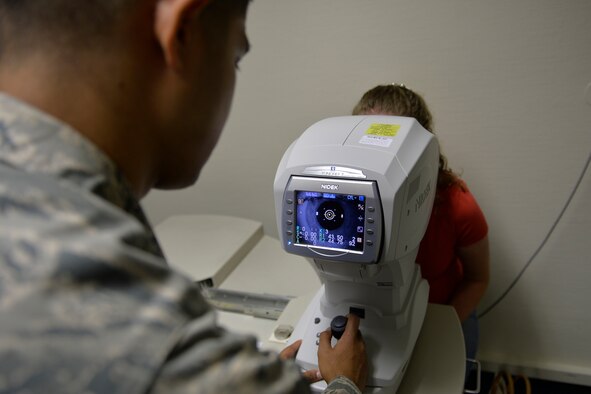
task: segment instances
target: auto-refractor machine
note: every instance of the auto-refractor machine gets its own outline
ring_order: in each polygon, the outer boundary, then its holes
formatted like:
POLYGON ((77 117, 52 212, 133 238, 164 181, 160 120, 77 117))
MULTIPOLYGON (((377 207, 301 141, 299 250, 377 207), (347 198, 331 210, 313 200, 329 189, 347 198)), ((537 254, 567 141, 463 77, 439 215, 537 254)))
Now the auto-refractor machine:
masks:
MULTIPOLYGON (((288 148, 279 165, 274 183, 274 191, 278 228, 282 245, 287 252, 308 257, 323 285, 304 313, 291 336, 291 340, 304 339, 295 361, 304 369, 317 369, 318 334, 331 326, 333 346, 344 330, 347 314, 354 313, 361 317, 360 329, 366 343, 369 362, 368 392, 396 392, 422 325, 428 300, 428 285, 415 261, 419 245, 428 223, 435 195, 438 170, 439 150, 437 139, 413 118, 389 116, 347 116, 325 119, 311 126, 288 148)), ((319 382, 312 389, 319 391, 326 387, 326 382, 319 382)))

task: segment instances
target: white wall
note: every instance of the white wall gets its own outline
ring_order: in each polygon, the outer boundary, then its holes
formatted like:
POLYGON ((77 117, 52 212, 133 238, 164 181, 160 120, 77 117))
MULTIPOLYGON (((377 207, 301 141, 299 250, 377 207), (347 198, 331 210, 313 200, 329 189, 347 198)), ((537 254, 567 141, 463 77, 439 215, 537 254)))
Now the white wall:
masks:
MULTIPOLYGON (((586 98, 585 89, 591 82, 591 0, 458 1, 364 0, 256 0, 251 4, 248 27, 252 50, 242 64, 233 109, 223 137, 196 186, 181 192, 152 192, 143 203, 154 223, 176 213, 222 213, 260 220, 268 234, 276 235, 272 190, 275 169, 285 148, 311 123, 329 116, 348 114, 361 93, 379 83, 402 82, 424 95, 434 114, 436 130, 453 169, 460 170, 488 217, 492 247, 492 282, 481 309, 492 303, 508 286, 543 239, 567 199, 591 150, 591 91, 586 98)), ((591 168, 571 205, 550 240, 509 295, 493 311, 482 319, 481 360, 526 367, 533 371, 567 371, 572 381, 591 377, 591 314, 589 310, 591 273, 591 168)))

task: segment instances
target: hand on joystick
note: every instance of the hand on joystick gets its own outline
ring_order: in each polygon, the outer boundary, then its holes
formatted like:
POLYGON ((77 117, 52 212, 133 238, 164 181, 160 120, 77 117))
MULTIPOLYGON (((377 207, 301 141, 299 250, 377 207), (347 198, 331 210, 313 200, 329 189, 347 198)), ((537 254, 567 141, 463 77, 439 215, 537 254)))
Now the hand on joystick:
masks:
POLYGON ((319 369, 323 378, 328 384, 338 376, 343 376, 351 380, 360 390, 364 389, 367 379, 367 358, 365 346, 361 333, 359 329, 360 318, 353 314, 349 314, 347 318, 341 316, 334 319, 333 320, 337 327, 343 323, 342 319, 344 319, 344 331, 334 348, 331 345, 331 330, 327 330, 321 333, 319 340, 318 355, 319 369))

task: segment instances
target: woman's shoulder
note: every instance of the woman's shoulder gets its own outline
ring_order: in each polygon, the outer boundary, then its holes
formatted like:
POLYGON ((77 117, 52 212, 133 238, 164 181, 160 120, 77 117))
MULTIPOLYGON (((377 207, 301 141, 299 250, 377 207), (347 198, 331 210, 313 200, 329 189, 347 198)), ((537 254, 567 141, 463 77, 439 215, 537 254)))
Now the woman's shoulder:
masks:
POLYGON ((485 216, 473 195, 470 191, 465 181, 460 180, 438 191, 439 203, 437 210, 440 212, 445 212, 444 215, 449 222, 453 227, 458 239, 458 245, 465 246, 473 243, 483 238, 488 232, 488 225, 485 216))
POLYGON ((462 178, 457 178, 454 182, 443 188, 442 187, 442 192, 449 196, 453 198, 460 198, 471 194, 470 190, 466 182, 462 178))
POLYGON ((457 181, 437 191, 440 198, 450 210, 458 215, 462 216, 476 210, 480 210, 477 202, 464 180, 458 178, 457 181))

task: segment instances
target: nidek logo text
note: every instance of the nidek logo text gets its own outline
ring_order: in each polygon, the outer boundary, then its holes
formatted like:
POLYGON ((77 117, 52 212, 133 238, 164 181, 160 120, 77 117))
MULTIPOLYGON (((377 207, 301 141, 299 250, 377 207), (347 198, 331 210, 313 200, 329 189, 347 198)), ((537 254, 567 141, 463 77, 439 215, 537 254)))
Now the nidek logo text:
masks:
POLYGON ((418 197, 415 202, 415 212, 416 212, 421 209, 421 208, 423 204, 427 199, 430 193, 431 187, 431 182, 429 182, 424 190, 418 197))
POLYGON ((338 190, 339 185, 329 184, 321 184, 321 189, 325 190, 329 190, 334 191, 338 190))

